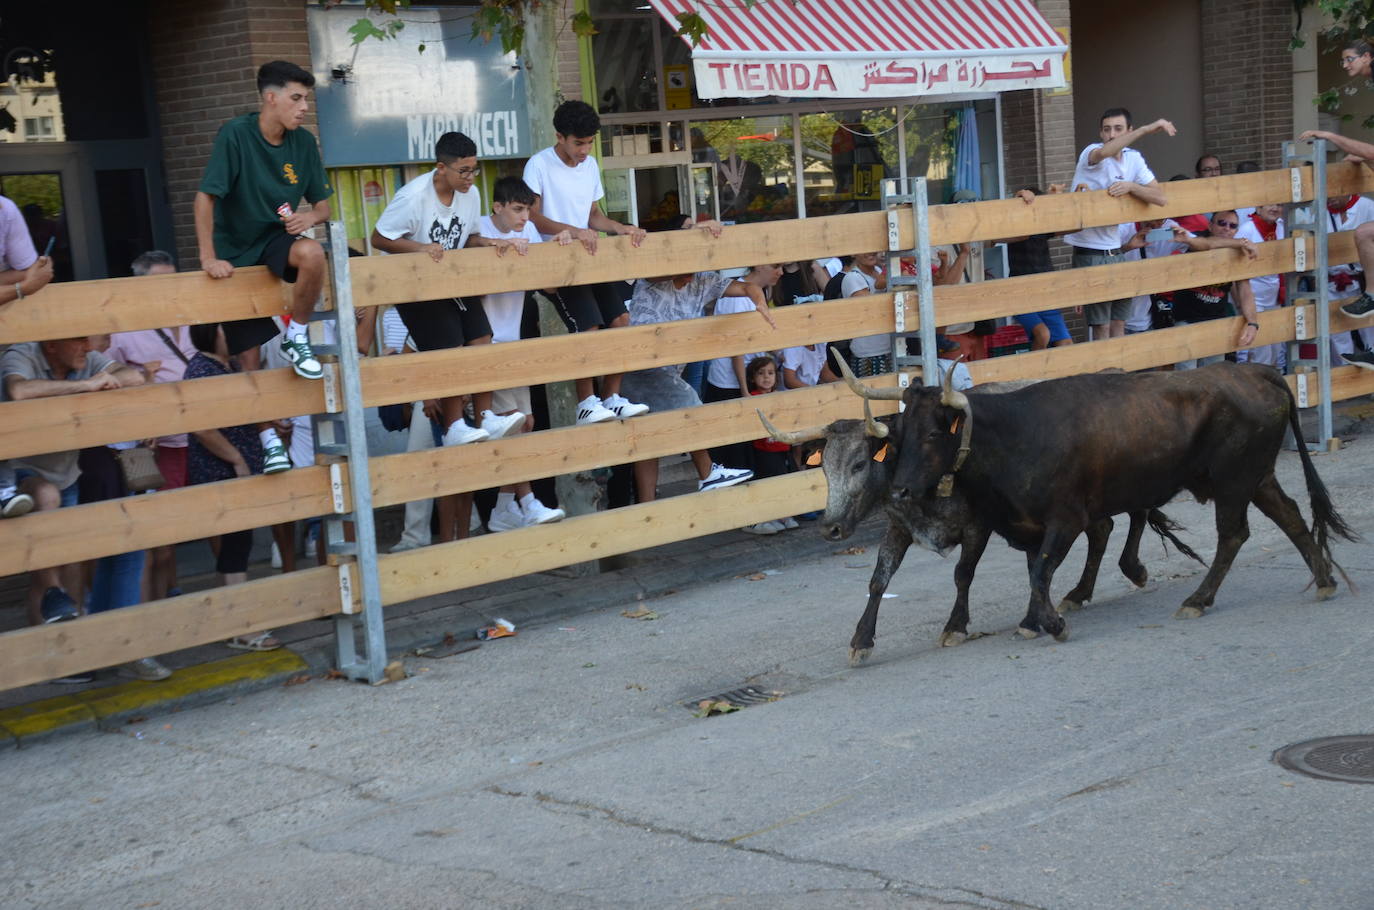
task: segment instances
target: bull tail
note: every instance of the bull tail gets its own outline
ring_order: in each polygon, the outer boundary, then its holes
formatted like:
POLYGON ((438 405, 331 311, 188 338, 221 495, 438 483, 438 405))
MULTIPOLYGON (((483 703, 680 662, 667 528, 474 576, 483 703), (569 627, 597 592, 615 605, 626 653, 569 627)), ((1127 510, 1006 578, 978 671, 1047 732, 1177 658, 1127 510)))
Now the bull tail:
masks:
POLYGON ((1187 529, 1179 524, 1157 509, 1150 509, 1147 515, 1147 522, 1150 528, 1165 542, 1166 550, 1168 542, 1172 542, 1180 552, 1206 566, 1208 564, 1194 550, 1180 540, 1173 532, 1187 529))
POLYGON ((1333 562, 1329 550, 1329 537, 1331 532, 1351 542, 1360 540, 1359 536, 1345 521, 1334 508, 1327 490, 1316 469, 1307 447, 1300 424, 1298 409, 1291 390, 1285 381, 1275 375, 1274 381, 1283 388, 1289 404, 1289 422, 1302 464, 1306 485, 1308 489, 1313 518, 1312 530, 1319 549, 1328 560, 1333 562))

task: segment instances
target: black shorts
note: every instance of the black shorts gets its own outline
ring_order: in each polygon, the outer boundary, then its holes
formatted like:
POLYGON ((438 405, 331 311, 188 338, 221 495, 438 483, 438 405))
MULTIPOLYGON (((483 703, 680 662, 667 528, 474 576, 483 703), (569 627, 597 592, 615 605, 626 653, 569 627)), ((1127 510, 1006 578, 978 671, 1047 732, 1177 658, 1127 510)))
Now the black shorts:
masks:
MULTIPOLYGON (((259 317, 251 319, 224 323, 223 328, 226 338, 228 353, 233 356, 266 343, 279 334, 281 330, 271 317, 259 317)), ((301 238, 283 232, 268 243, 255 264, 267 266, 272 273, 287 283, 294 283, 298 276, 297 269, 288 265, 288 259, 292 244, 301 238)))
POLYGON ((288 264, 289 254, 292 246, 300 237, 283 232, 271 240, 264 249, 256 264, 267 266, 271 272, 287 283, 295 283, 299 274, 296 268, 288 264))
POLYGON ((444 299, 398 304, 396 310, 409 332, 415 348, 420 351, 442 350, 460 347, 476 339, 492 335, 492 330, 480 300, 459 298, 444 299))
POLYGON ((559 287, 553 298, 554 306, 570 332, 575 333, 591 328, 603 328, 608 326, 617 318, 628 312, 621 294, 611 282, 578 286, 559 287))

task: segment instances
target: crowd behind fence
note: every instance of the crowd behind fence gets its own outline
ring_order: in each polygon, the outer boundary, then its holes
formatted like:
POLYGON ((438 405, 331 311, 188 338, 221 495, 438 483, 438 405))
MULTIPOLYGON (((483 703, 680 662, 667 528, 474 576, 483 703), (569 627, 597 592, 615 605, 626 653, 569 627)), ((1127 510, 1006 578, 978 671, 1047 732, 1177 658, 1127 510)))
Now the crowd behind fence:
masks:
MULTIPOLYGON (((0 635, 0 690, 284 625, 359 611, 363 571, 376 571, 382 606, 765 521, 823 505, 822 472, 803 471, 697 496, 677 497, 568 519, 563 522, 377 556, 373 567, 336 555, 328 565, 0 635)), ((368 407, 489 389, 496 374, 508 385, 532 385, 892 331, 897 296, 884 294, 774 310, 775 330, 748 313, 359 361, 361 403, 368 407)), ((637 250, 624 238, 608 238, 594 257, 576 247, 539 244, 515 265, 488 248, 452 252, 438 265, 421 253, 348 260, 352 306, 380 306, 461 293, 471 295, 802 260, 889 247, 887 214, 876 212, 729 227, 719 240, 697 230, 651 234, 637 250)), ((354 509, 354 487, 335 457, 280 477, 261 475, 39 513, 0 524, 0 576, 354 509)), ((366 465, 373 508, 758 439, 757 400, 743 398, 606 423, 558 428, 475 445, 371 457, 366 465)), ((304 383, 281 369, 0 405, 0 460, 309 413, 342 412, 339 364, 322 383, 304 383)), ((281 285, 261 268, 247 268, 228 281, 212 281, 199 272, 62 284, 0 308, 0 344, 281 314, 285 301, 281 285)), ((1298 238, 1262 243, 1253 261, 1224 250, 935 289, 935 323, 964 322, 1293 271, 1298 238)), ((1236 334, 1232 319, 973 362, 968 366, 975 381, 1061 376, 1113 367, 1134 371, 1233 350, 1236 334)), ((1016 200, 929 207, 932 244, 1059 232, 1144 218, 1146 205, 1102 192, 1040 197, 1031 207, 1016 200)), ((1288 169, 1168 184, 1168 204, 1148 208, 1150 218, 1296 200, 1288 169)), ((861 403, 840 383, 769 394, 768 417, 782 430, 807 428, 863 413, 861 403)), ((1298 305, 1261 313, 1255 346, 1296 340, 1298 305)), ((1332 400, 1374 393, 1374 377, 1351 366, 1331 369, 1332 400)), ((1374 191, 1374 177, 1356 165, 1331 165, 1328 195, 1374 191)), ((1356 261, 1349 233, 1329 236, 1329 262, 1356 261)), ((919 303, 910 292, 902 298, 907 330, 920 324, 919 303)), ((1331 307, 1331 333, 1364 327, 1331 307)), ((910 218, 901 218, 898 249, 915 246, 910 218)), ((1301 200, 1313 198, 1310 172, 1302 172, 1301 200)), ((874 402, 875 414, 892 413, 895 402, 874 402)))

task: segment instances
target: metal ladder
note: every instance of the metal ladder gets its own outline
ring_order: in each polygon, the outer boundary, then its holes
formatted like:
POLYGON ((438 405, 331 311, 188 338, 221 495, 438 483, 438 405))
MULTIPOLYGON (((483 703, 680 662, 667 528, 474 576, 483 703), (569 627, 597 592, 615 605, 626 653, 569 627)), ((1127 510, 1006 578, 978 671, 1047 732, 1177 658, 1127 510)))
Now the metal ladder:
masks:
POLYGON ((927 186, 926 177, 884 179, 882 203, 887 219, 888 253, 887 268, 888 288, 894 295, 893 363, 902 387, 909 386, 911 374, 906 370, 919 366, 923 385, 938 385, 942 378, 937 357, 927 186), (901 249, 900 224, 905 205, 909 206, 914 249, 901 249), (916 331, 909 331, 906 324, 905 310, 912 288, 917 296, 919 323, 916 331), (902 256, 913 256, 916 264, 916 276, 902 275, 901 260, 902 256), (907 354, 907 339, 911 337, 919 337, 921 353, 918 357, 907 354))
POLYGON ((337 568, 342 611, 335 618, 335 667, 349 678, 376 684, 383 680, 387 658, 366 435, 346 232, 343 222, 330 221, 326 245, 333 310, 312 314, 312 348, 324 362, 325 413, 312 416, 316 457, 329 467, 333 512, 324 518, 323 529, 328 561, 337 568), (329 323, 335 327, 335 342, 322 338, 317 325, 329 323), (344 498, 343 470, 348 471, 351 508, 344 498), (354 540, 347 540, 346 524, 353 524, 354 540), (358 627, 362 627, 362 652, 358 652, 358 627), (361 609, 355 607, 355 584, 361 609))
POLYGON ((1327 142, 1319 139, 1304 142, 1286 141, 1283 145, 1284 166, 1291 170, 1291 201, 1285 205, 1285 219, 1289 236, 1294 238, 1294 271, 1286 275, 1286 299, 1293 308, 1296 340, 1289 343, 1289 368, 1296 378, 1296 397, 1299 408, 1309 408, 1316 393, 1319 422, 1319 447, 1325 449, 1333 438, 1329 299, 1328 284, 1328 232, 1326 176, 1327 142), (1301 361, 1298 357, 1302 341, 1315 341, 1317 349, 1316 368, 1317 389, 1311 387, 1311 361, 1301 361), (1304 201, 1302 177, 1304 166, 1311 167, 1313 194, 1310 201, 1304 201), (1315 325, 1310 325, 1305 306, 1312 303, 1315 314, 1315 325))

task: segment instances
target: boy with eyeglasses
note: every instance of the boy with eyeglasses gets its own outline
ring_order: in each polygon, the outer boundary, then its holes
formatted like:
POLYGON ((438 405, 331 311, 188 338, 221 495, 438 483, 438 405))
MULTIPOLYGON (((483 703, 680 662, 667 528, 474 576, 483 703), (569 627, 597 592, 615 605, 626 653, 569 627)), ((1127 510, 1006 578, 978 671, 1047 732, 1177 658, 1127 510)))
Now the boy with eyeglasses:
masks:
MULTIPOLYGON (((441 263, 446 252, 469 246, 510 246, 510 241, 484 239, 476 231, 482 212, 480 193, 473 185, 478 166, 474 141, 460 132, 447 132, 436 141, 434 170, 410 181, 397 192, 378 219, 370 240, 374 247, 388 254, 424 252, 436 263, 441 263)), ((480 299, 446 297, 440 299, 399 304, 396 308, 418 351, 445 350, 463 346, 492 343, 492 330, 480 299)), ((481 427, 470 426, 463 417, 467 395, 440 397, 444 446, 460 445, 503 436, 524 423, 526 415, 517 411, 502 416, 492 412, 492 391, 472 393, 473 412, 481 427)))

